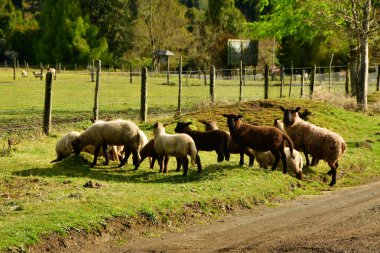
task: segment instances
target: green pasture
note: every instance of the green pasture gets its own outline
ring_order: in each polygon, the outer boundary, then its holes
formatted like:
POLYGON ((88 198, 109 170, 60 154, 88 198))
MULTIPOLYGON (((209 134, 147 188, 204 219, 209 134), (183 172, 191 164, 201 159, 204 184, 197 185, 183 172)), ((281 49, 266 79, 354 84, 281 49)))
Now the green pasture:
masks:
MULTIPOLYGON (((149 163, 146 159, 136 172, 131 164, 116 170, 117 162, 107 166, 89 167, 93 156, 84 153, 78 156, 72 156, 58 163, 48 163, 55 158, 55 144, 60 137, 71 130, 80 131, 91 124, 88 118, 92 115, 94 84, 90 80, 90 76, 67 73, 58 76, 53 85, 53 128, 50 136, 41 135, 41 127, 44 93, 44 82, 31 77, 14 81, 0 75, 0 164, 0 251, 12 249, 23 251, 30 245, 37 243, 42 236, 54 232, 64 235, 72 229, 90 231, 96 231, 107 225, 108 218, 123 217, 131 221, 142 218, 153 225, 179 226, 184 217, 218 217, 229 210, 250 209, 260 205, 275 205, 280 202, 304 194, 318 194, 322 191, 361 184, 380 177, 380 117, 378 113, 365 114, 360 112, 348 111, 330 104, 308 99, 298 99, 297 86, 292 99, 278 99, 279 87, 271 85, 270 90, 270 100, 261 100, 265 91, 256 83, 248 83, 243 89, 245 103, 227 105, 237 101, 239 91, 238 80, 216 80, 216 105, 209 104, 209 88, 203 85, 203 80, 191 79, 183 88, 183 103, 186 113, 181 115, 181 120, 192 120, 194 128, 203 129, 197 119, 215 119, 222 129, 226 129, 225 119, 220 114, 224 112, 238 112, 244 115, 243 121, 264 125, 271 125, 274 118, 282 117, 278 106, 292 107, 299 106, 312 112, 308 119, 313 123, 336 131, 347 141, 348 150, 341 160, 336 187, 329 187, 330 176, 325 175, 329 168, 322 160, 317 167, 304 167, 305 180, 297 180, 292 173, 285 175, 280 171, 261 170, 256 163, 252 169, 245 164, 242 168, 238 164, 239 155, 232 155, 229 162, 216 163, 216 153, 200 152, 204 172, 198 175, 195 168, 190 168, 188 177, 183 177, 181 172, 175 172, 175 159, 170 160, 168 174, 159 174, 157 164, 154 170, 149 170, 149 163), (90 180, 100 184, 101 188, 87 188, 83 187, 90 180), (10 138, 16 143, 9 149, 6 142, 10 138), (33 125, 25 129, 20 126, 33 125)), ((151 112, 146 123, 139 122, 138 117, 140 98, 140 79, 136 77, 131 85, 128 76, 114 75, 102 74, 100 96, 100 117, 119 117, 134 120, 151 139, 153 122, 160 121, 168 123, 167 132, 172 133, 175 126, 173 116, 177 106, 178 85, 164 85, 166 77, 149 77, 148 101, 151 112)))

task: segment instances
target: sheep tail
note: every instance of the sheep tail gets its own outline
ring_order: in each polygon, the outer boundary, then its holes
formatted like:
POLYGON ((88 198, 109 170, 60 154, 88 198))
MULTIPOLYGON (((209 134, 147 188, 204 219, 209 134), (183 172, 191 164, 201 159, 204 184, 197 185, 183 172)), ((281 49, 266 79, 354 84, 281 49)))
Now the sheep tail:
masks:
POLYGON ((196 162, 197 151, 196 146, 194 142, 190 142, 189 145, 189 154, 191 157, 191 165, 194 166, 195 166, 196 162))
POLYGON ((289 143, 288 144, 290 152, 292 158, 295 159, 295 157, 293 153, 293 149, 294 149, 293 143, 291 139, 288 135, 284 133, 283 135, 285 140, 289 143))

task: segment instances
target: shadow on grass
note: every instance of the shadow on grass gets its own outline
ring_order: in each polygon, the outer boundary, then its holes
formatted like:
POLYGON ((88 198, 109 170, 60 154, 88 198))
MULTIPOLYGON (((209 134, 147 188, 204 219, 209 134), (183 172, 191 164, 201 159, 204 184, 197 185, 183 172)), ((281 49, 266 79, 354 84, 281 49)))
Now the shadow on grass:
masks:
POLYGON ((136 171, 133 170, 134 166, 130 164, 125 165, 123 168, 118 168, 116 163, 106 166, 101 165, 101 161, 99 159, 98 164, 95 168, 90 168, 90 163, 85 157, 73 155, 64 160, 44 168, 35 168, 16 171, 12 173, 14 176, 29 177, 29 176, 58 178, 63 177, 88 178, 92 180, 136 183, 187 183, 199 181, 206 178, 208 180, 217 180, 225 176, 227 170, 228 171, 241 169, 253 170, 251 169, 257 170, 257 168, 240 167, 236 164, 224 163, 211 164, 203 167, 202 173, 198 174, 196 167, 189 168, 188 175, 185 177, 182 175, 183 171, 177 172, 172 168, 169 167, 169 171, 167 174, 159 173, 157 164, 154 169, 144 168, 146 167, 140 168, 136 171))

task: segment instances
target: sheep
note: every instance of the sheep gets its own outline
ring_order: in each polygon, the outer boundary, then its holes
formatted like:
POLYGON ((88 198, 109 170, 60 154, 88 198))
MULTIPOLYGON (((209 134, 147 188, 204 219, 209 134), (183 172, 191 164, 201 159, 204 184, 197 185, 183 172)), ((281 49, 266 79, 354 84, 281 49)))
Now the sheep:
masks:
POLYGON ((287 162, 286 155, 284 149, 285 145, 285 141, 287 141, 290 147, 290 154, 294 159, 293 152, 293 144, 291 139, 285 133, 278 129, 274 127, 268 126, 254 126, 240 121, 240 119, 244 116, 235 114, 223 114, 223 116, 227 118, 227 124, 229 128, 232 140, 242 147, 248 147, 255 150, 264 152, 269 150, 275 156, 275 160, 272 166, 272 170, 276 169, 281 158, 283 165, 283 174, 287 173, 287 162))
MULTIPOLYGON (((146 144, 147 146, 148 140, 148 139, 146 135, 143 131, 139 129, 139 132, 138 133, 140 137, 140 141, 138 147, 138 151, 140 155, 140 162, 141 160, 141 155, 140 153, 142 149, 146 144)), ((126 150, 125 154, 126 158, 126 162, 127 161, 131 153, 129 150, 126 150)), ((134 165, 136 165, 135 162, 134 165)))
POLYGON ((22 70, 21 74, 23 78, 26 78, 28 75, 26 71, 24 70, 22 70))
MULTIPOLYGON (((97 164, 97 159, 100 149, 103 148, 103 151, 107 150, 107 144, 112 145, 123 145, 125 154, 126 154, 118 167, 124 166, 128 158, 127 154, 132 152, 133 156, 133 163, 135 166, 134 171, 139 167, 139 148, 141 145, 141 141, 140 130, 137 125, 130 121, 118 119, 118 120, 103 122, 104 121, 96 122, 87 129, 72 142, 75 154, 79 154, 84 147, 88 145, 95 145, 95 150, 94 159, 90 166, 93 167, 97 164)), ((105 165, 108 165, 109 159, 107 155, 105 165)))
MULTIPOLYGON (((193 165, 197 162, 198 171, 198 175, 202 169, 199 155, 197 153, 197 149, 194 140, 187 134, 182 133, 176 134, 166 134, 165 129, 162 123, 154 123, 154 147, 157 153, 157 156, 160 167, 160 172, 162 171, 163 159, 166 156, 173 156, 179 159, 183 167, 183 176, 186 176, 188 171, 188 160, 187 155, 191 155, 191 164, 193 165)), ((163 172, 167 172, 167 170, 163 172)))
POLYGON ((58 162, 74 153, 74 148, 73 150, 72 141, 74 141, 80 134, 80 133, 75 131, 71 131, 59 139, 56 145, 55 150, 57 155, 56 159, 52 160, 50 163, 58 162))
MULTIPOLYGON (((331 186, 335 185, 339 158, 345 153, 346 147, 345 141, 339 134, 335 133, 330 130, 316 126, 301 119, 298 114, 300 106, 293 110, 280 107, 284 114, 283 117, 283 121, 286 132, 294 142, 294 147, 305 154, 306 159, 308 160, 308 153, 312 156, 316 164, 319 160, 323 160, 327 162, 330 168, 328 175, 332 175, 332 179, 329 185, 331 186)), ((310 164, 307 160, 307 165, 310 164)))
MULTIPOLYGON (((74 153, 74 150, 72 145, 72 141, 77 138, 80 134, 80 133, 76 131, 72 131, 66 134, 58 140, 55 150, 56 150, 57 157, 56 159, 51 161, 50 163, 52 163, 60 161, 74 153)), ((119 161, 120 150, 119 152, 118 147, 119 146, 109 146, 108 149, 108 155, 110 155, 110 160, 117 161, 119 161)), ((88 145, 82 150, 90 154, 94 154, 95 152, 95 146, 91 145, 88 145)), ((102 155, 105 157, 106 156, 102 151, 102 155)))
MULTIPOLYGON (((242 166, 244 165, 244 152, 249 158, 249 166, 251 167, 253 166, 255 157, 254 154, 251 149, 247 148, 243 149, 237 144, 232 140, 231 135, 230 138, 230 150, 229 148, 230 153, 236 154, 240 154, 240 158, 239 165, 242 166)), ((215 130, 219 129, 216 122, 214 121, 199 120, 199 122, 203 123, 205 125, 205 129, 206 131, 215 130)))
POLYGON ((56 79, 56 72, 55 68, 50 68, 50 67, 46 70, 51 73, 52 73, 52 75, 55 81, 56 79))
POLYGON ((206 151, 210 151, 215 150, 218 156, 217 161, 222 162, 225 158, 228 162, 230 155, 229 147, 230 145, 230 139, 229 135, 225 131, 219 130, 213 130, 204 132, 200 131, 192 130, 189 126, 192 122, 178 122, 174 130, 177 133, 186 133, 192 137, 196 145, 198 152, 199 150, 206 151))
MULTIPOLYGON (((303 174, 302 172, 303 164, 303 160, 301 155, 297 150, 293 149, 294 160, 291 156, 290 151, 288 147, 285 147, 284 151, 285 151, 286 156, 288 165, 290 169, 291 169, 295 172, 296 176, 298 179, 302 179, 303 174)), ((270 151, 263 152, 259 152, 254 150, 252 150, 260 167, 267 169, 268 166, 272 166, 275 161, 275 157, 273 155, 270 151)), ((279 163, 279 167, 281 168, 283 164, 279 163)))

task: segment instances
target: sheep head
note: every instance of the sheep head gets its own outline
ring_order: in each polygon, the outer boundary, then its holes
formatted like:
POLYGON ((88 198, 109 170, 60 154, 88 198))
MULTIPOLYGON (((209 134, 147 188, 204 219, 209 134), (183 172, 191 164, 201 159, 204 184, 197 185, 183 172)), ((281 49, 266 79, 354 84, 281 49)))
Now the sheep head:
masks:
POLYGON ((185 133, 186 131, 191 130, 189 126, 192 123, 190 122, 178 122, 177 125, 174 130, 177 133, 185 133))
POLYGON ((205 125, 205 129, 206 131, 215 130, 219 129, 217 125, 217 122, 213 121, 199 120, 199 122, 205 125))
POLYGON ((238 125, 240 121, 240 118, 244 117, 243 116, 239 114, 240 115, 236 114, 223 114, 223 116, 227 118, 227 124, 230 130, 231 131, 235 129, 238 125))
POLYGON ((158 122, 156 122, 153 126, 154 130, 153 132, 155 139, 158 136, 162 134, 165 134, 165 129, 163 124, 158 122))
POLYGON ((275 119, 274 122, 274 127, 275 127, 283 131, 285 131, 283 122, 279 119, 275 119))
POLYGON ((283 121, 283 122, 286 126, 290 126, 294 124, 295 122, 296 117, 298 116, 298 112, 300 109, 300 107, 297 107, 297 108, 293 110, 294 109, 286 109, 282 107, 280 107, 283 112, 284 112, 283 121))
POLYGON ((74 150, 74 152, 76 155, 81 154, 79 153, 83 150, 84 146, 80 139, 78 138, 77 138, 72 141, 72 145, 74 150))

